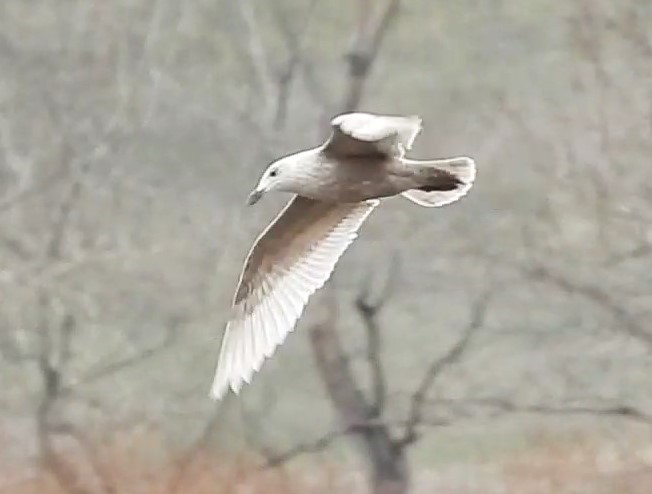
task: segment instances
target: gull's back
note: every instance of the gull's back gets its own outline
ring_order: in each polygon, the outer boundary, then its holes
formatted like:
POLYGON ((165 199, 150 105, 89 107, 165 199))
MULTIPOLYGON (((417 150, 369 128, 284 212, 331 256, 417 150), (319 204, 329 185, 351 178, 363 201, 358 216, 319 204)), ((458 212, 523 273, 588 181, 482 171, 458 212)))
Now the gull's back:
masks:
POLYGON ((417 117, 381 116, 364 113, 351 113, 338 116, 332 122, 332 133, 324 144, 307 155, 304 169, 308 180, 304 181, 300 194, 316 200, 343 202, 356 202, 374 198, 393 196, 405 189, 406 184, 402 183, 401 176, 405 175, 405 167, 402 158, 421 128, 421 120, 417 117))

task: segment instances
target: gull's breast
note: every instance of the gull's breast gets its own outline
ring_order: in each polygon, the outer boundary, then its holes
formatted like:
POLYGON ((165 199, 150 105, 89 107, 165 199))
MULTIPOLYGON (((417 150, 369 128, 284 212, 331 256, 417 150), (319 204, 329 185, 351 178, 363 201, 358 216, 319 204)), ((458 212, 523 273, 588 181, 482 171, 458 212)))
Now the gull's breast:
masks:
POLYGON ((331 160, 322 163, 315 170, 301 194, 316 200, 342 202, 357 202, 370 199, 394 195, 398 192, 388 172, 389 160, 356 158, 337 160, 331 160))

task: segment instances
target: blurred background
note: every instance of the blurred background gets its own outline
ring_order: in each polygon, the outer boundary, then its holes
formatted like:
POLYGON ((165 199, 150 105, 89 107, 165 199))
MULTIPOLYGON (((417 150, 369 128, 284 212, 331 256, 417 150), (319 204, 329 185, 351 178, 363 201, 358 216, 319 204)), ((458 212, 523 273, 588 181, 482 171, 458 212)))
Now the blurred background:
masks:
POLYGON ((385 493, 648 493, 652 487, 652 264, 652 3, 635 0, 516 1, 362 0, 329 3, 311 0, 5 0, 0 3, 0 471, 0 493, 385 493), (424 127, 410 155, 416 159, 468 155, 477 160, 478 178, 469 195, 451 206, 429 211, 400 198, 388 200, 365 222, 358 240, 341 259, 331 283, 313 298, 297 328, 238 397, 214 404, 208 396, 228 310, 244 257, 257 235, 289 198, 279 194, 250 209, 243 202, 270 160, 323 141, 332 115, 355 109, 380 113, 421 115, 424 127))

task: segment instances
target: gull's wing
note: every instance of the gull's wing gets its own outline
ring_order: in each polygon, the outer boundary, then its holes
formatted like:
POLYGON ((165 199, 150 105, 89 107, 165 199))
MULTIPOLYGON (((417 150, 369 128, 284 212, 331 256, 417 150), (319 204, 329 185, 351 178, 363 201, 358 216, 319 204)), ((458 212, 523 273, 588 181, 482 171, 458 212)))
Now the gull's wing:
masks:
POLYGON ((389 116, 366 113, 346 113, 337 116, 331 120, 332 133, 324 145, 323 152, 339 157, 352 156, 401 156, 410 149, 415 138, 421 129, 421 119, 416 116, 403 117, 399 116, 389 116))
POLYGON ((250 382, 253 373, 259 370, 265 358, 271 356, 275 349, 293 329, 310 296, 326 282, 340 257, 357 236, 358 230, 366 218, 380 202, 376 200, 355 203, 327 203, 296 196, 258 238, 246 259, 234 300, 233 316, 226 326, 211 392, 212 397, 219 400, 230 388, 237 394, 244 382, 250 382))

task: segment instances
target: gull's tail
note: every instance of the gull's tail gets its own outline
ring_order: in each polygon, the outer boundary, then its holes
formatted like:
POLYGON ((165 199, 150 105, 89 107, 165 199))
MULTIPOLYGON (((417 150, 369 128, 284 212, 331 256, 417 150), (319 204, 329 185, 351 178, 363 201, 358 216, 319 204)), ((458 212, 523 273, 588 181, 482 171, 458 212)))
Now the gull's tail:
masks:
POLYGON ((449 159, 412 162, 405 160, 408 164, 416 164, 430 168, 434 173, 428 184, 418 189, 411 189, 402 193, 402 196, 417 204, 426 207, 439 207, 449 204, 458 200, 468 192, 472 186, 476 175, 476 167, 473 159, 466 157, 458 157, 449 159))

